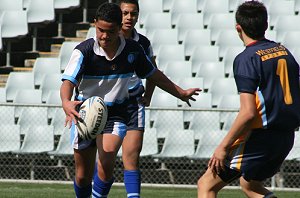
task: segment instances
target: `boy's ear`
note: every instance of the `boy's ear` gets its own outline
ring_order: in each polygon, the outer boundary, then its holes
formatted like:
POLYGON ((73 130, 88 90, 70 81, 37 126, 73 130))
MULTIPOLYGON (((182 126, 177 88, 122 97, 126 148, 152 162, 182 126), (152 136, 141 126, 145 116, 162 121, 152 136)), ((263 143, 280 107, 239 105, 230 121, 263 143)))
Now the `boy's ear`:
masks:
POLYGON ((238 33, 241 33, 242 31, 242 27, 238 24, 236 24, 236 29, 238 33))

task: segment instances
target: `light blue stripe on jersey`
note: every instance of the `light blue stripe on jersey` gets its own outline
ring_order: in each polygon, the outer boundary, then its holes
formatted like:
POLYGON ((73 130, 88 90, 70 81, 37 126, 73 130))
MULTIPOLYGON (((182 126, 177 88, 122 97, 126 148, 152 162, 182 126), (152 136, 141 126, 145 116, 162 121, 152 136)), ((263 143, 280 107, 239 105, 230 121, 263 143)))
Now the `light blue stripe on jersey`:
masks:
POLYGON ((128 78, 132 76, 134 74, 132 73, 128 73, 126 74, 119 74, 111 75, 101 76, 97 76, 83 75, 83 79, 113 79, 124 78, 128 78))
POLYGON ((62 79, 64 80, 68 80, 74 84, 75 85, 79 84, 78 83, 78 81, 74 78, 71 76, 63 74, 62 79))
POLYGON ((73 77, 76 76, 77 76, 77 75, 80 70, 82 62, 84 57, 82 53, 80 52, 82 51, 76 50, 77 51, 81 54, 78 55, 80 56, 78 61, 77 62, 77 63, 72 75, 73 77))
MULTIPOLYGON (((261 91, 258 90, 257 92, 258 94, 259 100, 261 104, 262 121, 262 126, 263 128, 267 128, 268 123, 266 113, 266 108, 264 98, 261 92, 261 91)), ((259 87, 258 88, 259 90, 259 87)))

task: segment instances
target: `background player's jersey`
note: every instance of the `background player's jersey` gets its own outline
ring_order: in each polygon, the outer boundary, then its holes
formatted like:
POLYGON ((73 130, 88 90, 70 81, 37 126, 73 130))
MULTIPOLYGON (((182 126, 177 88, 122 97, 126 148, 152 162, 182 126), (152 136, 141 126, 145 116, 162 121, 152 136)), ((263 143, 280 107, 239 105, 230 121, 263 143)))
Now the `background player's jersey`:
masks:
POLYGON ((134 72, 141 78, 145 78, 153 74, 156 69, 148 59, 140 45, 136 41, 126 39, 122 36, 120 36, 121 43, 117 52, 113 59, 109 59, 103 49, 99 46, 96 38, 91 38, 79 44, 74 50, 61 80, 68 80, 76 85, 76 94, 75 99, 82 101, 92 96, 98 96, 102 97, 108 106, 112 106, 115 104, 122 104, 129 98, 128 89, 128 84, 134 72))
POLYGON ((238 55, 234 61, 234 75, 239 93, 240 92, 244 92, 256 94, 257 115, 252 127, 253 128, 261 128, 281 130, 289 130, 294 129, 299 126, 300 114, 300 100, 299 77, 299 66, 292 55, 285 47, 274 42, 265 39, 247 46, 246 48, 242 53, 238 55))
MULTIPOLYGON (((144 35, 140 34, 134 29, 133 30, 133 35, 132 39, 138 42, 143 48, 145 52, 149 59, 151 59, 153 56, 153 50, 150 42, 144 35)), ((143 94, 144 90, 141 79, 134 73, 129 83, 129 92, 130 96, 134 96, 143 94)))

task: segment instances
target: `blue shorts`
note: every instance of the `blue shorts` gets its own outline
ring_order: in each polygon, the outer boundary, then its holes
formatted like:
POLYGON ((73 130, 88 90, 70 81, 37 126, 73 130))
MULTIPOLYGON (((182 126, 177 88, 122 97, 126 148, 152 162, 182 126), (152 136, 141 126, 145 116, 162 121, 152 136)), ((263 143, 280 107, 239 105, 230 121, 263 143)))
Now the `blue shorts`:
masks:
POLYGON ((233 147, 229 152, 229 154, 226 160, 226 164, 227 168, 219 174, 220 177, 223 181, 228 183, 234 179, 238 178, 239 176, 243 176, 245 180, 249 181, 251 180, 262 181, 273 176, 278 172, 281 165, 291 149, 292 149, 294 141, 294 131, 278 131, 262 129, 253 130, 251 134, 246 141, 240 143, 233 147))
MULTIPOLYGON (((138 98, 131 97, 125 104, 112 106, 108 106, 108 117, 107 122, 102 134, 107 133, 114 134, 118 136, 122 139, 125 137, 127 130, 136 130, 143 131, 145 123, 145 107, 138 103, 138 98)), ((72 122, 71 133, 71 139, 73 148, 78 149, 84 149, 90 146, 96 146, 96 140, 83 140, 78 136, 77 127, 72 122)))

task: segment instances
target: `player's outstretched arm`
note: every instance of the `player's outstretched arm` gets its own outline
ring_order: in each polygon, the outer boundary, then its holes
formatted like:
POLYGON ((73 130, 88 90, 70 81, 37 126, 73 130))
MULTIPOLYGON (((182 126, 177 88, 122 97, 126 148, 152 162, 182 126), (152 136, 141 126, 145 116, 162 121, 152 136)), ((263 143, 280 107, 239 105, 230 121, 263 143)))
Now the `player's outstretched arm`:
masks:
POLYGON ((168 78, 159 70, 156 70, 154 74, 147 78, 148 79, 154 83, 159 87, 165 91, 178 98, 184 101, 190 106, 191 106, 189 100, 191 100, 195 101, 195 98, 194 100, 193 95, 198 95, 201 90, 200 88, 192 88, 185 90, 175 84, 168 78))
POLYGON ((80 101, 71 101, 72 96, 73 94, 73 90, 75 86, 69 81, 68 80, 64 80, 61 86, 60 91, 60 95, 61 97, 63 110, 65 111, 66 117, 65 122, 65 126, 67 126, 68 125, 70 129, 72 121, 74 121, 75 125, 77 122, 77 118, 79 118, 79 114, 76 110, 76 107, 77 105, 83 103, 80 101))

